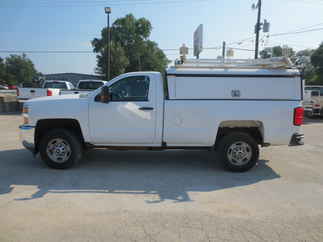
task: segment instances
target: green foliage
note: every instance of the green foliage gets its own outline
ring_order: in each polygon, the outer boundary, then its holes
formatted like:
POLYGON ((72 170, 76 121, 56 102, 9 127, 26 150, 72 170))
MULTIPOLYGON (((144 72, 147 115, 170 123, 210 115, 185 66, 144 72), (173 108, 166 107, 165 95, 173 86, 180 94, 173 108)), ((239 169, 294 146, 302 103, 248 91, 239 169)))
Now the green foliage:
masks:
MULTIPOLYGON (((111 73, 110 73, 112 77, 119 75, 125 72, 126 68, 129 64, 129 61, 125 54, 125 53, 124 49, 120 46, 120 44, 113 42, 111 42, 111 69, 111 73)), ((107 53, 106 46, 104 46, 100 51, 99 49, 99 53, 97 56, 97 65, 96 72, 103 75, 106 75, 107 69, 107 53)))
POLYGON ((36 71, 36 70, 31 60, 27 58, 25 54, 21 55, 23 56, 15 55, 11 55, 4 60, 0 58, 0 80, 1 80, 7 84, 17 84, 22 83, 31 82, 41 74, 36 71))
POLYGON ((298 57, 311 57, 311 55, 316 51, 313 49, 307 49, 299 51, 296 53, 297 58, 298 57))
POLYGON ((310 49, 306 49, 297 52, 294 58, 294 62, 299 68, 303 70, 304 79, 305 79, 307 84, 310 84, 313 80, 315 77, 315 69, 311 63, 311 55, 313 54, 314 50, 310 49))
MULTIPOLYGON (((125 72, 140 71, 163 71, 169 62, 162 50, 158 48, 158 46, 155 42, 148 40, 152 29, 151 23, 145 18, 136 19, 131 13, 122 18, 117 19, 113 24, 111 28, 111 77, 114 77, 125 72)), ((107 53, 107 28, 104 28, 101 32, 101 39, 95 38, 92 42, 94 52, 98 53, 97 58, 97 73, 104 75, 106 75, 107 67, 106 57, 107 53)))
POLYGON ((316 51, 312 54, 311 58, 311 62, 315 69, 316 75, 314 79, 313 80, 314 83, 318 85, 323 85, 323 42, 316 51))
POLYGON ((6 82, 5 81, 5 75, 6 73, 5 69, 5 65, 4 61, 0 56, 0 83, 6 82))

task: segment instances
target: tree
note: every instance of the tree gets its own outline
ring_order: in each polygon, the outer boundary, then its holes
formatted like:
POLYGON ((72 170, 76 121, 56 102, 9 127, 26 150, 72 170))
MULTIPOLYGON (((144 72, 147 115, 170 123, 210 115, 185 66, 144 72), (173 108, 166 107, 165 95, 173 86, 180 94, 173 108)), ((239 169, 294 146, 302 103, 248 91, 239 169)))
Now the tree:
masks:
MULTIPOLYGON (((111 50, 111 76, 113 77, 121 74, 125 72, 126 71, 126 67, 129 65, 129 61, 126 55, 124 50, 119 43, 111 42, 110 46, 111 50)), ((95 53, 96 52, 100 54, 97 55, 97 66, 96 71, 97 73, 105 76, 107 72, 107 53, 106 46, 104 46, 102 41, 96 39, 92 41, 94 48, 95 53)))
POLYGON ((39 74, 36 70, 31 60, 27 58, 25 54, 21 55, 23 56, 15 55, 10 55, 10 56, 6 58, 5 64, 6 68, 6 82, 9 84, 17 84, 21 83, 32 82, 39 74))
POLYGON ((316 75, 313 82, 315 84, 323 84, 323 43, 322 43, 317 50, 315 50, 311 57, 311 62, 315 69, 316 75))
MULTIPOLYGON (((113 77, 125 72, 150 70, 155 71, 163 71, 169 62, 162 50, 158 48, 158 44, 148 39, 151 33, 152 27, 150 21, 144 18, 136 19, 131 13, 122 18, 117 19, 113 24, 111 28, 111 75, 113 77)), ((97 58, 97 73, 104 75, 106 74, 107 67, 106 60, 107 47, 106 43, 107 34, 107 30, 105 27, 101 32, 101 39, 95 38, 92 42, 93 49, 95 53, 98 53, 97 58)))
POLYGON ((306 80, 306 84, 312 84, 313 80, 315 77, 315 69, 313 65, 311 63, 311 56, 314 52, 316 50, 310 49, 306 49, 304 50, 298 51, 296 54, 294 63, 301 69, 303 70, 304 79, 306 80))
POLYGON ((6 71, 5 70, 5 65, 4 61, 0 56, 0 83, 4 83, 5 81, 5 75, 6 71))

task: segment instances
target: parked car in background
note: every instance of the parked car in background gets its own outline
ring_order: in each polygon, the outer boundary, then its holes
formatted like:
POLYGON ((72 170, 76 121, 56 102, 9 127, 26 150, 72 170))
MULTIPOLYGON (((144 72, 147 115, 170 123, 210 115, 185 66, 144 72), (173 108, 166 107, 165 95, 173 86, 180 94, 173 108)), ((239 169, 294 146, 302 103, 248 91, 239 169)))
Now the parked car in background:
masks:
POLYGON ((305 110, 305 115, 309 117, 322 116, 323 116, 323 86, 306 86, 305 89, 303 105, 305 110))
POLYGON ((17 88, 17 86, 15 85, 8 85, 8 89, 11 90, 16 90, 17 88))
POLYGON ((45 80, 42 87, 45 88, 56 88, 62 90, 71 90, 75 89, 74 85, 70 82, 66 81, 50 80, 46 80, 46 82, 45 80))
POLYGON ((304 110, 301 106, 303 95, 303 84, 298 70, 286 59, 246 60, 230 60, 226 61, 198 59, 200 60, 186 60, 167 70, 165 76, 157 72, 134 72, 121 75, 113 79, 102 87, 86 95, 64 95, 55 97, 34 99, 25 103, 23 111, 24 123, 20 128, 23 145, 35 154, 39 153, 43 161, 51 167, 59 169, 69 168, 80 160, 85 148, 100 148, 128 150, 157 150, 178 149, 217 150, 219 160, 228 170, 240 172, 250 170, 259 160, 259 148, 271 145, 300 145, 303 137, 300 126, 302 125, 304 110))
POLYGON ((4 85, 0 85, 0 90, 8 90, 9 88, 8 87, 4 85))
MULTIPOLYGON (((35 98, 47 96, 52 96, 61 95, 61 93, 65 90, 73 90, 74 88, 73 84, 69 82, 65 81, 55 80, 47 80, 45 81, 44 81, 41 88, 27 87, 18 88, 17 91, 17 98, 19 101, 23 101, 35 98)), ((25 85, 31 85, 26 83, 25 85)))
POLYGON ((19 88, 18 86, 17 93, 17 97, 18 101, 24 101, 35 98, 49 96, 53 96, 60 95, 60 89, 54 88, 19 88))
POLYGON ((106 84, 106 81, 96 80, 80 80, 77 84, 76 89, 70 90, 63 90, 61 91, 61 95, 72 94, 86 94, 90 92, 99 88, 105 84, 106 84))
POLYGON ((80 80, 77 85, 76 89, 81 90, 95 90, 99 88, 107 83, 106 81, 96 80, 80 80))

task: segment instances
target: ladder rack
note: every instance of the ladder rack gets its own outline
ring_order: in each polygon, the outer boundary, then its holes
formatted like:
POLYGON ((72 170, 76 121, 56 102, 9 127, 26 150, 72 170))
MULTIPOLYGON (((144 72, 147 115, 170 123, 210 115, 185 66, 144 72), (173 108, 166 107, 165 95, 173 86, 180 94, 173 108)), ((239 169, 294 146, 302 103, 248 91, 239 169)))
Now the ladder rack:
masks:
POLYGON ((196 69, 194 68, 201 69, 199 68, 206 69, 291 69, 295 67, 289 58, 283 57, 276 57, 278 58, 260 59, 224 59, 226 60, 218 59, 187 59, 183 61, 179 60, 175 61, 175 68, 178 69, 196 69))

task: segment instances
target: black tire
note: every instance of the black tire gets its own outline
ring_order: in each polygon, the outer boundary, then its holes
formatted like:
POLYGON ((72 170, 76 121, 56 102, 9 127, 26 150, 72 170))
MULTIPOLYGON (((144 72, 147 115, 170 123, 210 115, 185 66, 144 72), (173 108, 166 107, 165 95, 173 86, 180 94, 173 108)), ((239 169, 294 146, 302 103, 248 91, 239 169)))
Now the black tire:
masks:
POLYGON ((217 148, 217 151, 220 159, 225 169, 226 169, 233 172, 244 172, 249 170, 255 166, 259 159, 259 148, 257 143, 254 138, 252 138, 249 134, 241 132, 235 132, 229 134, 225 136, 221 139, 217 148), (243 164, 236 164, 232 161, 230 161, 228 151, 230 147, 230 149, 229 153, 230 153, 232 145, 237 144, 239 144, 239 142, 243 142, 249 145, 248 150, 252 152, 251 153, 250 159, 246 158, 243 164))
POLYGON ((64 129, 55 129, 50 131, 46 134, 44 136, 41 140, 39 144, 39 150, 41 158, 49 167, 56 169, 66 169, 71 167, 78 163, 78 162, 82 157, 82 151, 83 151, 81 142, 77 137, 76 135, 69 131, 64 129), (69 158, 65 161, 61 163, 58 163, 53 160, 48 156, 47 151, 47 147, 49 143, 50 142, 55 139, 60 139, 64 140, 69 146, 70 148, 70 152, 69 158))

